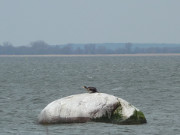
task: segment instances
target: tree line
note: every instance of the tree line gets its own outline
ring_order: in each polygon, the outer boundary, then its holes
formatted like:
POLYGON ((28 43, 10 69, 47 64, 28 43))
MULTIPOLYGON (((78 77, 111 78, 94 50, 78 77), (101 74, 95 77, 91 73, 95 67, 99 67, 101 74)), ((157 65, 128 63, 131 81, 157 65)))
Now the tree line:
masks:
POLYGON ((116 49, 112 49, 112 46, 107 48, 106 46, 95 44, 86 44, 79 46, 73 45, 75 44, 59 45, 50 45, 43 41, 36 41, 29 44, 31 45, 28 46, 14 46, 11 44, 12 43, 6 42, 1 45, 0 46, 0 55, 39 55, 58 54, 102 54, 128 54, 147 53, 180 53, 180 46, 178 47, 148 47, 144 48, 143 46, 141 47, 137 47, 135 46, 131 43, 125 43, 125 44, 115 48, 116 49))

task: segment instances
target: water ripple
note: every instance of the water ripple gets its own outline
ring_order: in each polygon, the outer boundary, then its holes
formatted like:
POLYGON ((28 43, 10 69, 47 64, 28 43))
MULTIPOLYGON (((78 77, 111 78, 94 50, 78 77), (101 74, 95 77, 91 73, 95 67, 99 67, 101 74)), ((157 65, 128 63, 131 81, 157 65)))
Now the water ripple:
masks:
POLYGON ((165 135, 174 134, 179 134, 180 131, 178 126, 180 125, 179 118, 180 111, 179 109, 180 95, 179 91, 180 85, 180 65, 179 61, 180 57, 162 57, 157 57, 41 57, 25 57, 27 58, 19 57, 4 57, 0 58, 0 119, 1 135, 17 134, 32 134, 36 135, 45 134, 81 134, 85 135, 104 134, 113 134, 130 135, 137 134, 142 135, 161 134, 165 135), (101 92, 112 94, 125 99, 143 111, 148 121, 148 123, 144 125, 118 125, 103 123, 94 123, 94 122, 74 124, 65 124, 44 126, 37 123, 37 117, 40 111, 49 103, 56 99, 73 94, 83 93, 86 92, 82 87, 83 85, 94 86, 101 92))

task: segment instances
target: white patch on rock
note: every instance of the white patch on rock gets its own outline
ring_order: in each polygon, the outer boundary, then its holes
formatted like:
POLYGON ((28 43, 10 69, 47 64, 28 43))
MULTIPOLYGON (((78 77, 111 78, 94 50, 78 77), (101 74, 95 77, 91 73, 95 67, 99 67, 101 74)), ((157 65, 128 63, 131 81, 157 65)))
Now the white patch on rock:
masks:
POLYGON ((133 115, 133 114, 135 110, 139 111, 139 109, 138 109, 126 101, 120 98, 118 98, 119 102, 121 103, 122 109, 122 114, 124 118, 128 118, 133 115))

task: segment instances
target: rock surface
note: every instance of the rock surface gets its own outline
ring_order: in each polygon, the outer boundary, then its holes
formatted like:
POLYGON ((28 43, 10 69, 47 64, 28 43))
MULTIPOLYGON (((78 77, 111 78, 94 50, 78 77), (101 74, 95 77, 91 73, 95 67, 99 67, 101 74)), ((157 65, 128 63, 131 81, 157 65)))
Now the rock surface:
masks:
POLYGON ((89 121, 106 122, 114 123, 119 124, 139 124, 146 123, 146 119, 143 113, 138 109, 124 100, 120 98, 110 95, 103 93, 85 93, 83 94, 73 95, 56 100, 47 105, 41 112, 39 116, 39 123, 44 124, 64 123, 85 122, 89 121))

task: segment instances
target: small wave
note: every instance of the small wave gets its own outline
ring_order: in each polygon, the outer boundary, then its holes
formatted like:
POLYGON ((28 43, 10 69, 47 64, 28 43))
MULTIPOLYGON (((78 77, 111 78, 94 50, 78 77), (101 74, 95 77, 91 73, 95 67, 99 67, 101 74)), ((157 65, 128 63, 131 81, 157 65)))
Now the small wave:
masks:
POLYGON ((118 90, 122 90, 124 88, 120 86, 120 87, 113 88, 112 90, 114 91, 118 90))

